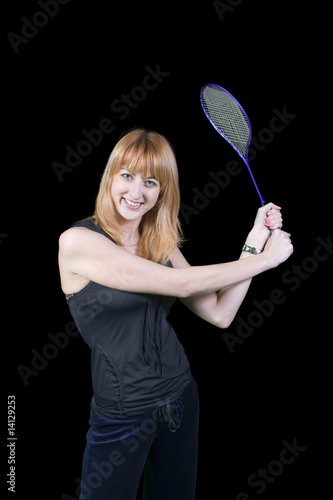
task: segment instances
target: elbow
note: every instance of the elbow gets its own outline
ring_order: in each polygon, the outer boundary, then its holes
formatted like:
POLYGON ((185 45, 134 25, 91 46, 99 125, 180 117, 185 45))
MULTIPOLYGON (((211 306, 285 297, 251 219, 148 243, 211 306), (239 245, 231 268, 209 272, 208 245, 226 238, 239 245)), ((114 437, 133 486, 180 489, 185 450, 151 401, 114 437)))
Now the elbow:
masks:
POLYGON ((224 319, 220 321, 216 326, 221 329, 225 330, 225 329, 229 328, 232 323, 232 319, 231 321, 228 321, 224 319))
POLYGON ((233 321, 234 317, 235 316, 228 316, 225 314, 211 314, 208 316, 202 318, 204 319, 216 327, 223 330, 229 328, 233 321))
POLYGON ((214 322, 215 326, 216 326, 221 329, 226 329, 230 327, 234 319, 234 315, 226 315, 224 314, 215 321, 217 322, 214 322))
POLYGON ((224 330, 228 328, 229 328, 230 324, 231 326, 232 321, 228 321, 224 319, 218 321, 213 323, 214 325, 220 329, 224 330))

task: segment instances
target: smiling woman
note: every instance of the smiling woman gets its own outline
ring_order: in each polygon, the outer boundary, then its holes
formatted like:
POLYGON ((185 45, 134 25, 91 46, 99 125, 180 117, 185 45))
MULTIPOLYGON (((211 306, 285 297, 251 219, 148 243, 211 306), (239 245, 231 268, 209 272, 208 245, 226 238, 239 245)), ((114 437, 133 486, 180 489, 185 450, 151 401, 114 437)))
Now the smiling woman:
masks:
POLYGON ((194 500, 195 494, 198 441, 198 397, 196 383, 192 376, 188 360, 173 328, 167 319, 172 304, 178 297, 196 315, 221 328, 226 328, 234 318, 249 288, 252 277, 277 265, 287 259, 292 251, 290 235, 276 228, 271 237, 267 225, 282 228, 281 208, 271 203, 259 209, 252 229, 245 240, 244 251, 238 260, 226 263, 191 267, 180 251, 182 235, 178 219, 180 200, 176 160, 171 146, 163 136, 155 132, 137 129, 123 136, 113 149, 101 180, 94 216, 74 225, 59 237, 59 261, 62 289, 66 295, 70 311, 81 334, 91 349, 91 362, 93 393, 90 426, 83 463, 81 500, 86 499, 86 490, 90 486, 90 500, 113 498, 120 500, 135 500, 142 472, 145 467, 145 498, 160 500, 181 499, 194 500), (147 421, 154 423, 142 440, 138 440, 147 421), (119 467, 109 467, 113 453, 118 453, 119 467))
POLYGON ((126 246, 126 241, 131 244, 139 240, 137 255, 152 261, 164 264, 169 260, 176 246, 180 246, 182 239, 182 234, 178 218, 180 199, 178 180, 178 171, 174 153, 167 139, 157 133, 140 129, 135 129, 124 136, 117 144, 111 154, 102 177, 94 214, 95 220, 114 240, 118 245, 126 246), (130 221, 137 220, 140 218, 139 224, 134 224, 130 221))
POLYGON ((121 167, 119 173, 114 176, 111 192, 113 200, 119 216, 123 219, 123 223, 128 220, 129 216, 131 221, 133 218, 141 217, 156 205, 160 189, 160 184, 156 178, 152 176, 146 178, 140 173, 132 173, 130 168, 121 167), (134 214, 129 214, 127 210, 138 212, 134 214))

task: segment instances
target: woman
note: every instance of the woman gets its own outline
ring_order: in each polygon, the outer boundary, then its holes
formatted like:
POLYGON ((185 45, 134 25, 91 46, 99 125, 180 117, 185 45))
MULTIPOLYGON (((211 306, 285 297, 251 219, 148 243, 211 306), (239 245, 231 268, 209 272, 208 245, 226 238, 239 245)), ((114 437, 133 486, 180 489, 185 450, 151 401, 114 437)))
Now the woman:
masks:
POLYGON ((144 498, 156 500, 194 500, 197 462, 198 404, 196 384, 191 374, 188 361, 173 329, 166 319, 172 304, 178 298, 198 316, 220 328, 230 325, 246 294, 253 277, 284 262, 293 251, 289 234, 281 231, 282 219, 279 206, 270 203, 259 209, 252 229, 247 237, 239 260, 223 264, 191 267, 179 249, 182 239, 178 216, 180 202, 176 160, 169 142, 158 133, 137 129, 128 133, 117 143, 110 156, 101 181, 94 215, 70 228, 61 235, 59 243, 59 263, 62 287, 75 322, 92 352, 91 370, 94 395, 91 404, 91 417, 83 463, 80 500, 135 500, 142 471, 145 466, 144 498), (276 229, 271 236, 268 227, 276 229))

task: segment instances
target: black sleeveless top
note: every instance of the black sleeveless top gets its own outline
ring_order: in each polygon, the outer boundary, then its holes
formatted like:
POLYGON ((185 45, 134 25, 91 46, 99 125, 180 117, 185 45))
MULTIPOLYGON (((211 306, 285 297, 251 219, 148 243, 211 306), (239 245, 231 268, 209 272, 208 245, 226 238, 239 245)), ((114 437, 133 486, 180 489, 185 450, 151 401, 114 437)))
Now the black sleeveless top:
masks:
MULTIPOLYGON (((191 380, 190 367, 183 348, 178 340, 175 332, 166 318, 176 298, 167 296, 129 292, 113 289, 91 281, 80 291, 69 296, 67 300, 73 318, 82 336, 91 349, 91 367, 93 391, 92 405, 110 418, 124 418, 141 414, 168 403, 177 399, 191 380)), ((112 240, 91 217, 73 227, 84 227, 102 234, 112 240)), ((167 266, 172 267, 171 261, 167 266)))

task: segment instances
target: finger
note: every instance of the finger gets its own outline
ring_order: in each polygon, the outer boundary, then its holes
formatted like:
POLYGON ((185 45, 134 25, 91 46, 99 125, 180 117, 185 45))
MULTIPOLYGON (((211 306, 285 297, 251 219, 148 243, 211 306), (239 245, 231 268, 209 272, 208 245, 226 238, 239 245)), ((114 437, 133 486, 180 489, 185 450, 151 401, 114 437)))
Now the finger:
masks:
POLYGON ((284 237, 289 238, 291 237, 291 233, 285 232, 287 231, 280 230, 279 233, 284 237))
POLYGON ((275 210, 280 210, 283 208, 271 202, 269 203, 267 203, 264 207, 266 210, 267 215, 269 215, 268 212, 270 212, 274 209, 275 210))
POLYGON ((269 209, 266 213, 267 216, 272 215, 278 213, 280 213, 281 208, 273 208, 273 207, 269 209))
POLYGON ((276 213, 271 213, 271 214, 267 216, 265 220, 277 221, 282 220, 282 216, 281 212, 274 212, 276 213))
POLYGON ((265 226, 274 229, 272 228, 282 227, 282 221, 283 221, 282 217, 280 213, 276 214, 274 214, 268 217, 266 217, 265 222, 265 226))

